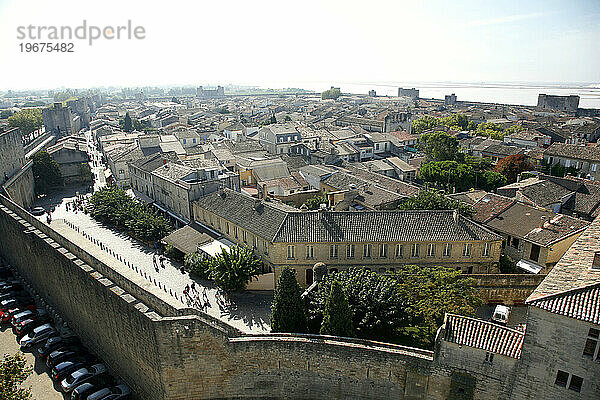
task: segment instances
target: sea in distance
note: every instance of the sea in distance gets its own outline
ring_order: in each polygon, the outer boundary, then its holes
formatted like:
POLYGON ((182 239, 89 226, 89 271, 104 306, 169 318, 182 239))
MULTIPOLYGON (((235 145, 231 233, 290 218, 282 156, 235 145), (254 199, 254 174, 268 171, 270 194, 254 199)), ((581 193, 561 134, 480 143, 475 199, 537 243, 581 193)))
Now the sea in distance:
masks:
POLYGON ((455 93, 459 101, 468 101, 535 106, 539 93, 554 95, 580 95, 579 108, 600 108, 600 83, 546 83, 516 82, 512 83, 480 82, 463 83, 447 82, 387 82, 371 83, 365 82, 361 83, 343 82, 298 82, 294 83, 288 82, 284 87, 293 87, 320 92, 332 86, 339 87, 343 93, 366 94, 371 90, 375 90, 378 96, 397 96, 398 87, 419 89, 421 98, 444 99, 445 95, 455 93))

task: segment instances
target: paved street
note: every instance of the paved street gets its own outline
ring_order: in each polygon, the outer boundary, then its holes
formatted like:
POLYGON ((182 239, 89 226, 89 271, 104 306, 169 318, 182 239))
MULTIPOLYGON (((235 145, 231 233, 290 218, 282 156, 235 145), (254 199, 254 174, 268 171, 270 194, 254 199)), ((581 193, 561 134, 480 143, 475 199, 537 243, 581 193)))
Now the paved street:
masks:
MULTIPOLYGON (((63 397, 62 394, 54 389, 52 381, 49 376, 49 370, 41 359, 30 352, 24 353, 28 366, 33 366, 33 372, 24 383, 25 386, 31 386, 32 392, 32 398, 35 400, 62 400, 68 396, 63 397)), ((7 323, 3 325, 0 329, 0 354, 14 354, 19 350, 19 346, 16 340, 15 336, 7 323)))
MULTIPOLYGON (((185 286, 194 284, 197 290, 191 294, 202 298, 205 287, 209 306, 205 311, 212 316, 216 317, 245 332, 260 333, 270 331, 270 307, 273 294, 252 292, 232 294, 229 305, 222 301, 217 301, 217 288, 212 282, 193 278, 187 273, 182 273, 179 268, 167 259, 163 268, 155 269, 154 259, 155 251, 147 246, 134 240, 124 233, 117 232, 99 223, 83 212, 67 211, 66 204, 72 202, 79 195, 85 194, 88 187, 69 188, 38 200, 34 206, 42 206, 48 210, 51 203, 53 207, 51 227, 123 275, 133 280, 143 287, 156 293, 164 300, 180 307, 187 305, 200 309, 195 304, 189 303, 183 295, 185 286)), ((105 184, 103 168, 98 152, 90 145, 91 165, 96 177, 96 182, 94 186, 96 190, 105 184)), ((47 223, 45 214, 37 218, 42 222, 47 223)))

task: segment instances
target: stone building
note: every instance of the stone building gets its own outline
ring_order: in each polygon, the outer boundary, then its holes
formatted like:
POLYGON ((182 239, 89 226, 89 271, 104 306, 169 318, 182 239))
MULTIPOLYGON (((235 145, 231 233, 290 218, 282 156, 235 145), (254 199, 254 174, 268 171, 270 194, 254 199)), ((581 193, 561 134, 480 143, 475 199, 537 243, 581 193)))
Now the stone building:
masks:
POLYGON ((169 214, 179 221, 188 224, 191 220, 191 202, 204 195, 216 191, 221 187, 226 187, 236 191, 240 190, 239 175, 229 171, 220 165, 217 160, 190 160, 184 163, 179 161, 173 156, 162 154, 155 154, 128 164, 130 184, 133 190, 144 195, 160 209, 169 214))
POLYGON ((418 99, 419 97, 419 90, 414 88, 409 89, 403 88, 398 88, 398 97, 408 97, 412 99, 418 99))
POLYGON ((53 106, 44 108, 42 110, 42 114, 44 126, 46 132, 51 132, 66 136, 72 135, 77 132, 73 125, 73 116, 70 108, 64 107, 62 103, 58 102, 53 104, 53 106))
POLYGON ((300 132, 297 125, 293 123, 286 123, 282 124, 274 124, 262 127, 259 129, 258 136, 259 143, 271 154, 289 154, 293 146, 302 143, 301 133, 300 132))
POLYGON ((89 164, 89 157, 87 153, 87 145, 85 139, 74 137, 69 137, 61 140, 57 143, 46 150, 57 164, 58 164, 65 184, 69 184, 81 182, 91 182, 93 178, 89 164))
POLYGON ((411 134, 412 124, 412 113, 409 111, 386 111, 372 118, 353 116, 343 116, 335 120, 335 125, 344 127, 349 126, 357 126, 369 132, 378 132, 382 133, 387 132, 391 132, 403 130, 411 134))
POLYGON ((544 151, 543 154, 544 160, 548 166, 552 166, 559 164, 566 168, 572 167, 576 169, 579 176, 593 180, 600 180, 600 148, 595 146, 585 146, 573 144, 559 143, 554 143, 544 151))
POLYGON ((218 85, 216 89, 206 89, 202 86, 199 86, 196 91, 196 95, 198 98, 207 99, 222 98, 225 96, 224 93, 224 87, 218 85))
POLYGON ((26 160, 23 148, 22 138, 18 128, 11 128, 3 132, 0 132, 0 184, 6 194, 15 202, 21 206, 27 208, 32 204, 35 196, 34 191, 34 179, 32 169, 33 161, 26 160))
POLYGON ((453 93, 449 95, 445 95, 444 104, 447 106, 451 105, 455 105, 457 102, 457 96, 453 93))
POLYGON ((517 261, 517 265, 530 272, 536 272, 547 273, 559 260, 571 245, 589 225, 589 222, 578 219, 568 215, 556 214, 551 211, 522 203, 513 198, 509 198, 488 192, 474 202, 468 200, 467 194, 456 194, 451 197, 470 204, 475 211, 474 220, 503 237, 502 252, 517 261))
POLYGON ((539 94, 537 107, 541 110, 548 110, 563 111, 569 113, 576 113, 578 108, 580 97, 576 95, 564 96, 551 95, 543 94, 539 94))
POLYGON ((194 220, 219 232, 232 242, 253 247, 267 266, 274 269, 276 283, 281 266, 292 266, 297 270, 299 283, 305 287, 312 283, 312 267, 316 261, 324 261, 332 271, 355 266, 367 267, 380 272, 392 271, 395 265, 411 264, 430 265, 444 265, 469 273, 485 273, 496 272, 500 255, 501 237, 452 211, 388 211, 340 212, 323 210, 317 211, 303 211, 272 201, 261 201, 233 191, 225 189, 202 197, 193 202, 194 220))

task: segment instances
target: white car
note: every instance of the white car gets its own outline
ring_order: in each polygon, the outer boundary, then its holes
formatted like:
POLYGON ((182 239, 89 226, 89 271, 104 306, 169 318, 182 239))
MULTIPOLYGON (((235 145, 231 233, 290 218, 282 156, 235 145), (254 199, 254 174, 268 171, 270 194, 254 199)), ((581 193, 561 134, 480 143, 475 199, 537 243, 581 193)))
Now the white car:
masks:
POLYGON ((509 319, 510 313, 511 311, 510 307, 509 307, 502 305, 497 305, 492 315, 492 319, 493 321, 501 324, 506 325, 509 319))
POLYGON ((78 369, 66 378, 61 382, 61 388, 63 392, 67 393, 73 390, 77 386, 86 382, 95 377, 107 372, 107 367, 103 364, 96 364, 90 367, 78 369))
POLYGON ((56 330, 49 324, 44 324, 35 328, 29 333, 22 337, 19 342, 20 346, 26 348, 30 347, 53 335, 57 334, 56 330))

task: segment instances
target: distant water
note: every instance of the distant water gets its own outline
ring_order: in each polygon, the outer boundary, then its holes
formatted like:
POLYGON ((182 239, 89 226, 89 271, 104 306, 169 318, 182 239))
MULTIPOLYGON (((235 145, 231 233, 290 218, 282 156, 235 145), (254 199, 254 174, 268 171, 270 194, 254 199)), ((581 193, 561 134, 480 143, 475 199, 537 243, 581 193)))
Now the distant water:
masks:
POLYGON ((579 106, 583 108, 600 108, 600 84, 576 84, 568 83, 564 84, 532 83, 496 83, 492 82, 486 83, 417 82, 361 83, 354 83, 302 82, 288 86, 318 91, 322 91, 332 86, 340 87, 343 93, 367 94, 369 90, 374 89, 378 95, 385 95, 396 96, 398 87, 420 89, 420 98, 428 98, 443 99, 445 95, 455 93, 458 100, 468 101, 526 105, 536 105, 539 93, 558 95, 580 95, 580 101, 579 106))

